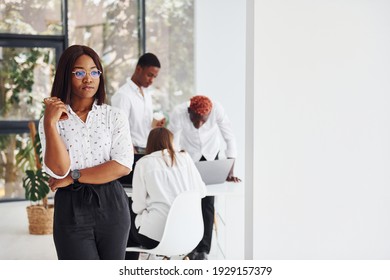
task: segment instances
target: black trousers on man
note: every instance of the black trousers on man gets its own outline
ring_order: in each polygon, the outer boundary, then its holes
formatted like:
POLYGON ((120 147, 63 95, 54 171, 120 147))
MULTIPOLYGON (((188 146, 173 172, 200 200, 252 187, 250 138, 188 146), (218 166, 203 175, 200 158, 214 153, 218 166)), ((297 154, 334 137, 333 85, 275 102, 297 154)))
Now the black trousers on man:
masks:
MULTIPOLYGON (((212 235, 214 223, 214 216, 215 210, 214 205, 215 197, 213 196, 207 196, 202 199, 202 210, 204 225, 204 234, 202 239, 195 249, 193 251, 206 253, 209 254, 211 247, 212 235)), ((200 161, 207 161, 205 157, 203 155, 200 161)), ((215 159, 216 160, 220 159, 219 158, 217 153, 217 155, 215 159)))
POLYGON ((204 225, 204 234, 202 239, 195 249, 194 251, 199 252, 203 252, 209 254, 211 246, 212 235, 214 222, 214 203, 215 197, 213 196, 207 196, 202 199, 202 210, 204 225))

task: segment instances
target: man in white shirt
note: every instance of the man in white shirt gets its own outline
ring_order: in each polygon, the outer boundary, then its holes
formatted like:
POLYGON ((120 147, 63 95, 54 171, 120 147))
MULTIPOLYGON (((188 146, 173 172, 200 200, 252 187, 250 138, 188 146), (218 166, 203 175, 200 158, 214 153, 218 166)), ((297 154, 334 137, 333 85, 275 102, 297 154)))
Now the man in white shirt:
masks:
MULTIPOLYGON (((217 160, 219 155, 221 144, 221 139, 218 134, 221 134, 226 144, 226 149, 225 154, 227 158, 236 158, 237 151, 235 138, 232 130, 230 121, 225 113, 224 109, 218 102, 212 101, 206 96, 199 95, 191 98, 190 101, 177 106, 172 113, 170 119, 169 128, 174 134, 175 146, 188 152, 192 158, 194 162, 205 160, 217 160)), ((202 209, 204 221, 204 235, 198 246, 187 256, 191 259, 195 259, 202 260, 206 259, 210 251, 214 217, 214 196, 208 196, 202 199, 202 209)), ((226 181, 239 182, 242 181, 233 175, 233 166, 226 181)))
MULTIPOLYGON (((136 163, 141 157, 145 155, 145 150, 148 136, 151 129, 157 127, 161 127, 165 125, 165 118, 157 121, 153 119, 153 114, 152 97, 149 88, 153 83, 154 79, 158 76, 159 71, 161 67, 159 60, 153 53, 145 53, 140 57, 138 61, 132 77, 127 79, 126 83, 120 87, 116 93, 112 96, 111 101, 112 106, 122 109, 126 115, 130 126, 130 132, 134 149, 134 162, 132 167, 132 171, 130 174, 119 179, 122 184, 132 184, 132 180, 136 163)), ((129 197, 129 205, 131 210, 132 204, 132 199, 129 197)), ((129 253, 126 253, 126 259, 129 259, 129 253)))
POLYGON ((165 125, 165 118, 159 121, 153 120, 153 116, 152 97, 149 88, 153 83, 154 79, 158 76, 159 71, 161 67, 159 60, 153 53, 146 53, 139 58, 139 59, 135 70, 131 78, 128 78, 125 84, 112 96, 111 101, 112 106, 122 109, 125 113, 129 121, 131 135, 134 147, 135 154, 144 154, 147 140, 150 130, 154 127, 161 127, 165 125))

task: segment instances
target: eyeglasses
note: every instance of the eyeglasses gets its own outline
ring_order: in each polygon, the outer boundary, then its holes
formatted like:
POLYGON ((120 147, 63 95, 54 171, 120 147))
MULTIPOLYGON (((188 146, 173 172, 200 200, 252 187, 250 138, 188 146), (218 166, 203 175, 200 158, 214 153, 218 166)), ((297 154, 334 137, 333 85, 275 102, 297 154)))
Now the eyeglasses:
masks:
MULTIPOLYGON (((78 79, 83 79, 87 74, 88 73, 84 70, 78 70, 71 73, 74 74, 77 80, 78 79)), ((91 70, 93 71, 89 72, 90 76, 94 79, 98 79, 102 73, 102 71, 98 70, 91 70)))

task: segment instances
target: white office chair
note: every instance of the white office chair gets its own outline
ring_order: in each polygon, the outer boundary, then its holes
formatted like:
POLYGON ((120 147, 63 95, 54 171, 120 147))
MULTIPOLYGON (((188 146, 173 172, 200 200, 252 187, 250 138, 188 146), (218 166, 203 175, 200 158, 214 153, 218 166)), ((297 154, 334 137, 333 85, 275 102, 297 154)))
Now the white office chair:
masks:
POLYGON ((202 238, 204 230, 203 219, 201 207, 201 198, 198 191, 187 191, 178 195, 175 199, 169 211, 166 223, 161 241, 158 246, 152 249, 148 249, 140 247, 127 247, 125 251, 132 252, 143 252, 149 254, 149 258, 151 254, 165 257, 163 259, 169 260, 173 256, 179 256, 188 254, 196 247, 202 238))

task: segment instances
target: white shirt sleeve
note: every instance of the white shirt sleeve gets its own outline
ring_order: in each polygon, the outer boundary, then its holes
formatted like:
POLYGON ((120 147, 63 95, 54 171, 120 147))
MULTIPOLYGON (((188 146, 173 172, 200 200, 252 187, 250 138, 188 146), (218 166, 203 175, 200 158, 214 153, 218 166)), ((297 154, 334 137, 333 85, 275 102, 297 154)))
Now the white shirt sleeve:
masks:
POLYGON ((134 159, 134 153, 133 148, 128 121, 125 116, 123 112, 119 110, 115 110, 113 107, 113 117, 112 119, 114 128, 112 132, 112 142, 110 155, 112 160, 114 160, 132 170, 132 166, 134 159))
POLYGON ((223 108, 219 103, 215 103, 215 108, 212 109, 215 110, 217 124, 221 132, 221 134, 225 141, 227 147, 225 152, 227 157, 230 158, 236 158, 237 154, 237 150, 236 141, 232 128, 232 125, 228 117, 223 108))
MULTIPOLYGON (((49 167, 47 167, 44 160, 45 156, 46 139, 45 136, 44 127, 43 122, 44 118, 43 116, 40 120, 38 128, 39 137, 40 137, 42 156, 42 167, 43 171, 47 173, 50 176, 56 179, 62 179, 66 177, 69 174, 70 170, 70 166, 69 168, 65 175, 58 175, 53 172, 49 167)), ((57 130, 59 130, 58 127, 57 125, 57 130)))
POLYGON ((138 215, 145 211, 147 207, 146 198, 148 194, 147 193, 144 174, 142 158, 137 162, 137 167, 134 171, 133 178, 133 186, 137 187, 133 187, 132 200, 133 201, 132 205, 132 209, 134 213, 138 215))

